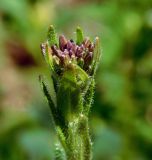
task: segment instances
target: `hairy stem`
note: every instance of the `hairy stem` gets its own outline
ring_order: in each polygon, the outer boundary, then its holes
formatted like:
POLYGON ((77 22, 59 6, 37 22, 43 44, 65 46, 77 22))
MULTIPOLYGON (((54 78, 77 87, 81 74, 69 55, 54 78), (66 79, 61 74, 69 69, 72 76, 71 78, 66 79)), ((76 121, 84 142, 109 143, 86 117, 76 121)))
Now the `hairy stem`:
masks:
POLYGON ((91 147, 92 149, 91 142, 91 141, 89 133, 88 122, 88 118, 84 115, 81 114, 80 117, 79 132, 79 134, 81 138, 83 146, 83 160, 91 160, 92 158, 92 154, 91 147))
POLYGON ((73 121, 69 122, 68 129, 68 136, 66 141, 68 149, 67 151, 66 149, 67 160, 90 160, 92 159, 91 142, 89 133, 88 122, 88 118, 85 116, 81 114, 79 115, 81 116, 73 118, 73 121))

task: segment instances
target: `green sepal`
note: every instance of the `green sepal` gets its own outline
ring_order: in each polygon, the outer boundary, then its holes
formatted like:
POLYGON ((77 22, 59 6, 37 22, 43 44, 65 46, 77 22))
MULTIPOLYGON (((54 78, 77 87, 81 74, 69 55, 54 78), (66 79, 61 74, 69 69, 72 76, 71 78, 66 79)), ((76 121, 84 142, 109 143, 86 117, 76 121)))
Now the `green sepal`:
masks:
POLYGON ((77 27, 76 32, 76 43, 79 45, 83 42, 84 38, 82 29, 79 27, 77 27))
POLYGON ((83 107, 83 114, 87 116, 88 116, 90 109, 93 99, 94 92, 95 82, 94 77, 90 77, 90 82, 88 86, 87 90, 84 96, 83 107))
POLYGON ((74 65, 70 67, 72 68, 67 68, 64 72, 61 78, 58 86, 57 95, 57 105, 61 111, 64 116, 65 119, 70 120, 76 115, 83 111, 83 105, 82 107, 83 100, 83 92, 85 88, 87 85, 89 78, 85 71, 82 70, 79 66, 75 65, 74 65))
POLYGON ((93 56, 93 60, 91 66, 92 70, 91 68, 91 76, 93 76, 96 72, 98 64, 100 60, 101 54, 100 41, 98 37, 96 37, 95 42, 95 46, 93 56))
POLYGON ((50 25, 49 27, 47 36, 49 44, 50 47, 54 45, 55 45, 59 44, 57 42, 57 36, 53 25, 50 25))
POLYGON ((84 61, 81 57, 81 59, 79 59, 77 63, 78 65, 78 67, 79 65, 82 69, 84 65, 84 61))
POLYGON ((75 70, 76 74, 77 82, 78 85, 82 87, 80 88, 84 87, 89 78, 88 74, 79 66, 77 65, 75 65, 75 70))
POLYGON ((50 49, 47 42, 46 44, 46 51, 45 49, 46 52, 44 56, 45 58, 45 60, 48 65, 50 70, 53 71, 54 71, 53 59, 52 55, 51 51, 52 53, 51 47, 50 49))

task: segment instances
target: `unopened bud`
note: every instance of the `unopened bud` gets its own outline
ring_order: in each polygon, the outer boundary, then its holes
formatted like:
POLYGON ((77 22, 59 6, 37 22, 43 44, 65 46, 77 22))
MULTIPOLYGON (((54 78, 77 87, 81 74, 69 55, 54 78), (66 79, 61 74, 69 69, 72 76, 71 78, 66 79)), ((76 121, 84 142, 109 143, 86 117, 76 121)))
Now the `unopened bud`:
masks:
POLYGON ((89 52, 84 59, 85 65, 89 65, 91 62, 93 57, 93 53, 91 52, 89 52))
POLYGON ((59 46, 62 51, 64 50, 67 44, 67 40, 64 35, 60 35, 62 36, 59 36, 59 46))
POLYGON ((84 43, 84 45, 87 49, 91 43, 91 42, 89 38, 90 37, 86 37, 86 38, 83 43, 84 43))
POLYGON ((72 47, 72 45, 71 41, 68 41, 67 44, 67 48, 69 51, 72 47))

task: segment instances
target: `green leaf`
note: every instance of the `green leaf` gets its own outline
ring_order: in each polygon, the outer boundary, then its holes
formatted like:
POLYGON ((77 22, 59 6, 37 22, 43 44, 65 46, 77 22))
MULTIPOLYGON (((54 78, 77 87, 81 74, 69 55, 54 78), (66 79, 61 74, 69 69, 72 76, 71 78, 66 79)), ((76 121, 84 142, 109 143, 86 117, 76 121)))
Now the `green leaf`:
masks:
POLYGON ((55 149, 55 156, 54 160, 66 160, 65 157, 64 151, 60 144, 56 144, 55 149))
POLYGON ((39 76, 40 83, 44 85, 45 85, 46 89, 47 89, 48 93, 50 96, 51 100, 55 107, 56 109, 57 105, 56 98, 56 94, 54 88, 54 86, 52 78, 51 79, 50 77, 48 82, 46 79, 45 80, 43 76, 39 76))
POLYGON ((52 116, 55 123, 56 124, 60 124, 60 122, 59 113, 58 113, 55 105, 48 90, 48 88, 45 81, 44 80, 42 76, 39 76, 39 81, 44 94, 44 95, 46 98, 48 102, 49 106, 51 110, 52 116))
POLYGON ((65 150, 67 150, 68 149, 66 145, 66 139, 64 134, 62 130, 58 125, 56 128, 56 129, 59 139, 61 143, 65 150))

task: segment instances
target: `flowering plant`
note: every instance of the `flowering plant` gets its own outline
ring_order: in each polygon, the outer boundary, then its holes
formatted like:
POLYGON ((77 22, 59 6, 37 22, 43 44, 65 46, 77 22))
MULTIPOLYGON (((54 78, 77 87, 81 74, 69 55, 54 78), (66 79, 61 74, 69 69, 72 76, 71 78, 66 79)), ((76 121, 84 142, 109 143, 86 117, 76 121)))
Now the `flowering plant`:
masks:
POLYGON ((57 134, 59 138, 61 145, 56 147, 56 152, 55 159, 81 160, 88 160, 92 159, 91 145, 91 141, 89 133, 88 120, 88 116, 93 99, 95 82, 94 83, 94 78, 100 57, 100 46, 99 39, 100 38, 96 37, 94 42, 91 41, 89 37, 84 38, 82 30, 78 27, 76 30, 76 42, 73 40, 67 40, 64 35, 59 36, 59 41, 57 41, 57 36, 55 32, 54 28, 51 24, 48 31, 47 41, 41 45, 41 50, 50 71, 50 78, 51 89, 50 91, 44 80, 43 76, 40 76, 39 78, 44 94, 46 97, 51 110, 57 134))

